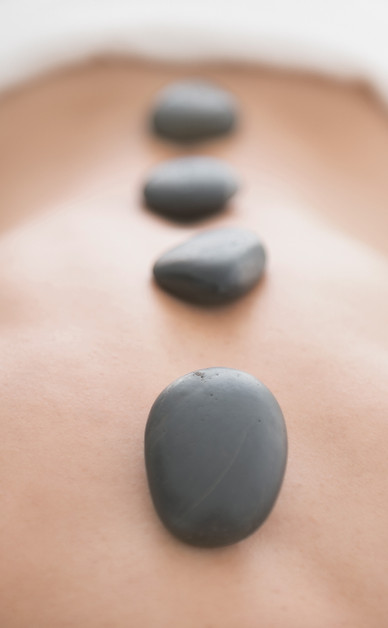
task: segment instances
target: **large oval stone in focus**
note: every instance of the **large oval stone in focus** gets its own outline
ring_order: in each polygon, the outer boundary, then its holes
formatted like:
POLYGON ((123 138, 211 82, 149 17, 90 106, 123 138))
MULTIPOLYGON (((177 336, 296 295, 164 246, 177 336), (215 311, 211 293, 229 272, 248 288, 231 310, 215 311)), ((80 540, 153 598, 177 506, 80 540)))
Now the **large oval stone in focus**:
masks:
POLYGON ((155 131, 162 136, 176 141, 187 142, 201 140, 229 132, 234 127, 236 120, 236 104, 231 95, 222 89, 204 81, 194 80, 176 83, 169 86, 162 91, 157 102, 153 115, 153 126, 155 131))
POLYGON ((153 270, 155 279, 160 286, 174 295, 183 299, 202 304, 219 304, 227 302, 241 296, 253 287, 260 279, 264 271, 266 255, 263 246, 255 234, 251 231, 239 228, 224 228, 205 231, 165 253, 156 262, 153 270))
POLYGON ((169 531, 183 541, 196 546, 213 547, 226 545, 240 541, 255 531, 268 516, 277 498, 285 471, 287 455, 287 434, 282 412, 274 396, 261 382, 247 373, 227 368, 208 368, 181 377, 168 386, 157 398, 150 412, 145 433, 145 458, 150 492, 158 515, 169 531))
POLYGON ((223 209, 229 199, 237 191, 238 185, 237 179, 231 169, 222 161, 214 158, 206 157, 184 157, 166 161, 155 168, 150 174, 144 188, 144 195, 147 206, 158 212, 174 218, 183 219, 197 218, 223 209))

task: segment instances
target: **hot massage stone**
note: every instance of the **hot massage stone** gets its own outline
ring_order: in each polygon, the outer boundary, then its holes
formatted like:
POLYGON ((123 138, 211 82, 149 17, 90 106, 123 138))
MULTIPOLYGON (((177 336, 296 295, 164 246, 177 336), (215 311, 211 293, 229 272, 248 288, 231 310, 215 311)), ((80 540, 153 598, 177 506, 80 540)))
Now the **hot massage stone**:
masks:
POLYGON ((153 270, 154 276, 158 284, 165 290, 182 299, 205 305, 212 305, 221 304, 235 299, 250 290, 260 279, 264 271, 266 257, 264 247, 253 232, 239 228, 223 228, 203 232, 162 255, 155 264, 153 270))
POLYGON ((232 96, 224 90, 205 81, 193 80, 173 84, 164 89, 160 95, 153 113, 153 127, 158 134, 172 140, 182 142, 189 142, 201 140, 229 132, 235 126, 237 114, 235 101, 232 96))
POLYGON ((173 382, 157 398, 150 412, 145 433, 145 460, 150 491, 156 511, 167 529, 180 540, 195 546, 214 547, 236 543, 254 532, 267 518, 278 496, 285 471, 287 455, 287 432, 281 409, 272 393, 251 374, 228 368, 209 368, 190 373, 173 382))
POLYGON ((166 161, 157 166, 150 174, 144 188, 144 196, 147 206, 157 212, 180 220, 198 218, 216 212, 224 208, 228 200, 234 195, 238 188, 238 181, 232 170, 222 161, 214 158, 206 157, 183 157, 166 161))

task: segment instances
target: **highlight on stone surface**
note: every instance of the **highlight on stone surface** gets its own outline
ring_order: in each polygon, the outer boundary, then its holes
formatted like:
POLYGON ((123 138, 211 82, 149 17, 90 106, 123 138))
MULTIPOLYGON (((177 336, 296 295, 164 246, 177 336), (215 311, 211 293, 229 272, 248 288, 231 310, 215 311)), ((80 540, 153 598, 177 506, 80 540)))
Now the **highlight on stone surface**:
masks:
POLYGON ((153 269, 155 279, 162 288, 176 296, 185 300, 205 305, 217 305, 233 300, 249 291, 260 279, 264 271, 266 258, 265 249, 255 233, 241 228, 224 228, 205 231, 163 254, 156 262, 153 269))
POLYGON ((174 381, 160 394, 151 408, 145 432, 145 461, 150 492, 156 511, 166 528, 180 540, 195 546, 214 547, 235 543, 250 535, 265 521, 272 509, 279 493, 285 472, 287 456, 287 433, 282 411, 273 394, 254 376, 234 369, 213 367, 190 373, 174 381))
POLYGON ((236 103, 231 94, 207 81, 195 80, 190 80, 175 83, 165 88, 160 94, 155 107, 152 118, 152 124, 155 132, 164 137, 175 141, 188 142, 202 140, 227 133, 235 127, 237 116, 236 103))
POLYGON ((155 167, 149 174, 144 187, 144 197, 147 206, 157 212, 169 217, 183 220, 197 218, 222 210, 226 205, 228 201, 236 192, 238 188, 238 181, 231 168, 221 160, 209 157, 194 156, 196 157, 184 157, 168 160, 155 167))

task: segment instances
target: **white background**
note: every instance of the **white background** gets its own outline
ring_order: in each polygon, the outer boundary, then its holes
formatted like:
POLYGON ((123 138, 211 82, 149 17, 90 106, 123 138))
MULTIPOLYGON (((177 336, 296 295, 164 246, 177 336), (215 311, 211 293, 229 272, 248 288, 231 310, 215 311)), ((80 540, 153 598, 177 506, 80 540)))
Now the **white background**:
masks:
POLYGON ((229 59, 258 60, 269 64, 312 69, 339 76, 362 77, 375 86, 388 102, 388 0, 104 0, 0 0, 0 87, 6 87, 42 71, 80 59, 103 53, 139 54, 169 59, 229 59))

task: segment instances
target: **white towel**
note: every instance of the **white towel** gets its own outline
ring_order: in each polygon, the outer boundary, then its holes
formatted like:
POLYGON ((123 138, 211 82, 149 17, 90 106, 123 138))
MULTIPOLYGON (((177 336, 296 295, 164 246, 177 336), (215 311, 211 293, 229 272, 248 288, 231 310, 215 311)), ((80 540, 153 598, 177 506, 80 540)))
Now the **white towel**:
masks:
POLYGON ((79 60, 107 53, 132 54, 168 60, 208 60, 231 59, 261 62, 282 67, 306 69, 342 77, 361 78, 367 81, 388 101, 388 0, 0 0, 0 88, 5 88, 42 72, 79 60))

